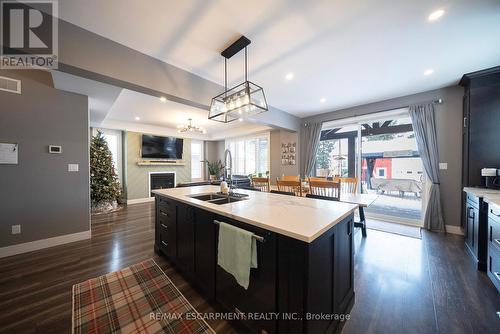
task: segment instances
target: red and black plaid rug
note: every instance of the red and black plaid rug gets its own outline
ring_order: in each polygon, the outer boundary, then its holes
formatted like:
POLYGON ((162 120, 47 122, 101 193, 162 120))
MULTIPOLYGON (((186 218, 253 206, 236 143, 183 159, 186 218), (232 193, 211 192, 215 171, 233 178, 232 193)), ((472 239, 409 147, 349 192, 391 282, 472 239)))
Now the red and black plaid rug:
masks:
POLYGON ((179 291, 152 258, 138 264, 77 284, 73 286, 73 314, 72 333, 77 334, 91 333, 96 334, 121 333, 215 333, 179 291))

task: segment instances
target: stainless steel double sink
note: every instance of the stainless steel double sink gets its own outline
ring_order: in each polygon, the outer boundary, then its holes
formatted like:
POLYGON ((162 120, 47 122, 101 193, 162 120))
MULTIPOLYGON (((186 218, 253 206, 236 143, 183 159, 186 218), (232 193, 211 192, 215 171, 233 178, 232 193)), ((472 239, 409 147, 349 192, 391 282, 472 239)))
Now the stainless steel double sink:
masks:
POLYGON ((226 195, 214 193, 208 193, 206 194, 187 195, 188 197, 203 201, 210 203, 219 205, 231 203, 236 202, 238 202, 246 199, 248 197, 237 197, 229 195, 226 195))

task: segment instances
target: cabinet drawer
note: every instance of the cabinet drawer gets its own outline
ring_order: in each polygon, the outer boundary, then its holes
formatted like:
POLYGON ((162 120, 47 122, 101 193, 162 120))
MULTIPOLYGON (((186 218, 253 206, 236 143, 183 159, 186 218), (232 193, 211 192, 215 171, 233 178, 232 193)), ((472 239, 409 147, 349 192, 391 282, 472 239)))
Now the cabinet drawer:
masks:
POLYGON ((469 204, 476 207, 477 208, 479 208, 479 197, 476 196, 470 193, 467 193, 467 200, 468 204, 469 204))
POLYGON ((490 246, 488 249, 488 270, 487 272, 488 276, 493 283, 497 288, 500 292, 500 252, 495 249, 495 248, 490 246))
POLYGON ((500 222, 498 222, 492 218, 490 214, 488 221, 488 231, 489 235, 488 238, 488 242, 489 246, 494 248, 500 251, 500 222))
POLYGON ((163 197, 159 196, 157 196, 158 202, 157 200, 158 208, 164 211, 171 211, 175 210, 175 204, 173 201, 163 197))
POLYGON ((171 221, 175 221, 175 209, 173 210, 167 209, 160 207, 158 209, 158 216, 159 220, 164 222, 171 221))
POLYGON ((490 207, 488 211, 488 215, 489 219, 494 221, 500 224, 500 207, 496 205, 492 204, 490 204, 490 207))

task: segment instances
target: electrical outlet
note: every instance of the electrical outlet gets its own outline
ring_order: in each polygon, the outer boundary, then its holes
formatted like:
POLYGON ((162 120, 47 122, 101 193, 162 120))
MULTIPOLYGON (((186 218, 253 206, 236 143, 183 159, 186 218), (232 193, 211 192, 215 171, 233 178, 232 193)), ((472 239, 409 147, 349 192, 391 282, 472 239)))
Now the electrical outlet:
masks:
POLYGON ((13 235, 17 234, 21 234, 21 225, 12 225, 11 228, 11 234, 13 235))
POLYGON ((79 164, 68 164, 68 172, 78 172, 79 170, 79 164))
POLYGON ((439 169, 442 170, 447 170, 448 168, 448 164, 446 163, 439 163, 439 169))

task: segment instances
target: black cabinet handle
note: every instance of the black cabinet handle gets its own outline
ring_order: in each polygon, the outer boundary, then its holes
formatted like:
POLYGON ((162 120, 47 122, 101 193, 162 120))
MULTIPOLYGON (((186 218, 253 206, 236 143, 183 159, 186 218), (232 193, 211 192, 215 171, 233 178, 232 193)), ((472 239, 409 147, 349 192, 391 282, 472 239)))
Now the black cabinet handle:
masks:
POLYGON ((471 210, 469 210, 468 218, 471 219, 475 219, 475 211, 473 211, 472 208, 468 208, 471 209, 471 210), (470 212, 472 212, 472 216, 471 217, 470 212))
POLYGON ((165 246, 167 247, 168 246, 168 242, 167 244, 166 242, 162 240, 161 243, 165 246))
POLYGON ((490 213, 498 217, 500 217, 500 214, 498 214, 493 211, 493 209, 490 209, 490 213))
POLYGON ((168 226, 162 223, 161 222, 161 226, 165 229, 168 229, 168 226))
POLYGON ((493 272, 494 275, 499 282, 500 280, 500 273, 498 272, 493 272))

